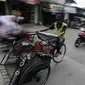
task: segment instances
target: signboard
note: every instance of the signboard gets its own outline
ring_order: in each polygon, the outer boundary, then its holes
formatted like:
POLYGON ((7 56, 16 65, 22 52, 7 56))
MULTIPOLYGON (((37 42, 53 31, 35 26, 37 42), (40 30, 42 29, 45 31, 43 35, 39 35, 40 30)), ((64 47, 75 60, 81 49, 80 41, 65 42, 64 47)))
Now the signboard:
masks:
POLYGON ((75 7, 71 7, 68 6, 64 7, 64 12, 69 13, 76 13, 76 8, 75 7))
POLYGON ((39 4, 40 2, 40 0, 21 0, 23 1, 30 4, 39 4))

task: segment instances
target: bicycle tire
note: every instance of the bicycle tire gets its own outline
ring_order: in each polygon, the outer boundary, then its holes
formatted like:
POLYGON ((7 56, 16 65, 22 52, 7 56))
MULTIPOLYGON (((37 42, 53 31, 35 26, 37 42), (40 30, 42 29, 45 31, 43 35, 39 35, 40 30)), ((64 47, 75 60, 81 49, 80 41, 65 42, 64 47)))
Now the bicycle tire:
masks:
MULTIPOLYGON (((36 65, 34 64, 39 63, 43 62, 49 65, 50 65, 51 59, 50 57, 37 55, 36 54, 32 54, 31 57, 31 59, 30 60, 26 60, 25 65, 25 66, 30 67, 32 65, 36 65)), ((24 67, 21 72, 21 75, 23 73, 26 68, 27 67, 24 67)))
MULTIPOLYGON (((53 57, 53 61, 56 63, 58 63, 62 62, 66 53, 66 45, 64 44, 63 43, 61 48, 64 47, 64 52, 61 59, 60 60, 54 59, 59 57, 59 55, 56 56, 58 57, 53 57)), ((61 52, 60 56, 62 54, 61 52)))
POLYGON ((25 80, 26 76, 27 75, 33 76, 34 72, 32 75, 29 75, 36 70, 38 71, 39 70, 46 69, 47 67, 48 71, 47 76, 46 77, 42 83, 43 84, 38 84, 41 85, 45 85, 45 84, 49 77, 50 73, 50 65, 47 64, 47 63, 41 62, 39 62, 35 64, 30 66, 29 68, 26 64, 26 67, 24 67, 28 69, 25 69, 24 73, 22 73, 20 78, 19 83, 18 85, 23 85, 23 84, 26 79, 25 80))
POLYGON ((77 38, 75 42, 75 47, 79 47, 81 43, 81 39, 79 38, 77 38))

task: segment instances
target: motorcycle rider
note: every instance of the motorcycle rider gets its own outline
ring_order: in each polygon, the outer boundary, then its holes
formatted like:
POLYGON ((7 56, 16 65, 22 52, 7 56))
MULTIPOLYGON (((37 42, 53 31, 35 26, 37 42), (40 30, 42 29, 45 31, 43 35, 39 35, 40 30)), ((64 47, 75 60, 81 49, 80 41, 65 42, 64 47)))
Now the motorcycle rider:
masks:
POLYGON ((63 18, 61 14, 58 14, 56 15, 56 22, 51 25, 50 27, 42 30, 40 30, 40 32, 48 31, 48 30, 54 30, 54 34, 58 35, 59 38, 58 38, 58 40, 56 41, 56 44, 57 44, 57 53, 61 54, 60 49, 61 48, 61 42, 64 43, 66 36, 65 35, 66 35, 66 28, 67 28, 67 24, 63 22, 63 18), (60 41, 62 41, 60 42, 60 41))

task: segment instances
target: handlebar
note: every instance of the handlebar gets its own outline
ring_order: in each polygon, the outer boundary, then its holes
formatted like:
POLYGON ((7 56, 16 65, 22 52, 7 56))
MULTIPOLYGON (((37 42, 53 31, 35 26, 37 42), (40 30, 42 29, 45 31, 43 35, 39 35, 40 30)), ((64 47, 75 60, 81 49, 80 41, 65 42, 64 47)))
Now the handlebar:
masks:
POLYGON ((36 31, 32 32, 26 32, 26 35, 33 35, 33 36, 37 35, 38 39, 40 39, 42 41, 50 41, 48 42, 53 41, 54 41, 59 38, 61 37, 58 36, 53 34, 40 32, 36 31))

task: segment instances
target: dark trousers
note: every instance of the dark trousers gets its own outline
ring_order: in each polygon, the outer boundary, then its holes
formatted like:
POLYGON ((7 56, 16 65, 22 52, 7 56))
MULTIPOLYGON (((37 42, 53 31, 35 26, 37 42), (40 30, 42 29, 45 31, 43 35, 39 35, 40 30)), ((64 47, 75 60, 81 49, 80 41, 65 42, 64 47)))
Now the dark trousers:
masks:
POLYGON ((61 52, 60 51, 62 45, 65 41, 66 40, 62 38, 58 38, 56 42, 56 46, 57 52, 61 52))

